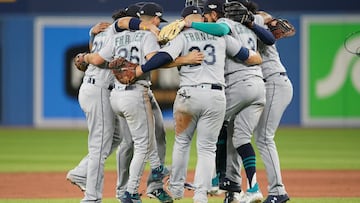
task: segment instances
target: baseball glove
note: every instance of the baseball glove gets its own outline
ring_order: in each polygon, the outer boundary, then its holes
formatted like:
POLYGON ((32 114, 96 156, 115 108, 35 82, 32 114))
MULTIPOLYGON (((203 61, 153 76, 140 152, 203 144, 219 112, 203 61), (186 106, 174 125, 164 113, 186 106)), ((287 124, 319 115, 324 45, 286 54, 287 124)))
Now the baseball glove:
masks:
POLYGON ((267 25, 268 27, 276 39, 284 38, 285 37, 289 37, 293 36, 296 32, 295 27, 291 24, 285 19, 274 19, 267 23, 267 25))
POLYGON ((175 38, 182 30, 185 26, 186 22, 182 19, 178 19, 165 26, 161 29, 159 34, 158 37, 158 42, 161 44, 165 44, 169 41, 175 38))
POLYGON ((131 84, 135 82, 136 78, 136 70, 137 64, 129 62, 125 58, 119 57, 121 58, 117 58, 111 61, 108 65, 109 68, 112 69, 113 73, 118 81, 123 84, 131 84))
POLYGON ((223 8, 225 17, 235 21, 246 25, 254 21, 254 17, 252 13, 241 3, 237 1, 232 1, 230 2, 224 3, 223 8))
POLYGON ((89 64, 85 62, 84 57, 87 53, 85 52, 86 53, 81 53, 77 54, 73 60, 75 65, 77 69, 83 72, 85 72, 87 69, 89 64))

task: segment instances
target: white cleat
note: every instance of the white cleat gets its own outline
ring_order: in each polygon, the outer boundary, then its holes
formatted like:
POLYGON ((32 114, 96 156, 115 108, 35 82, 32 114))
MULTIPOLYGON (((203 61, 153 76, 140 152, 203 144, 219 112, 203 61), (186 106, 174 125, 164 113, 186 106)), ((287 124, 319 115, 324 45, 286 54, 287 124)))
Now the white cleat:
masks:
POLYGON ((247 190, 247 191, 243 196, 241 201, 239 202, 244 203, 261 203, 263 199, 263 196, 261 192, 257 183, 256 183, 253 188, 247 190))

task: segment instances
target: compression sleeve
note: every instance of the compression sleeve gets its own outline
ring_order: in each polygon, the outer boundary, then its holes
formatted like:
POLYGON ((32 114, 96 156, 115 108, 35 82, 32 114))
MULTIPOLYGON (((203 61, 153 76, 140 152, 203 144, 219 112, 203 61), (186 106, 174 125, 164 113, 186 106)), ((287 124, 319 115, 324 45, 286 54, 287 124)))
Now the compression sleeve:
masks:
POLYGON ((150 60, 145 63, 145 64, 141 66, 141 68, 144 73, 159 68, 164 65, 173 61, 173 58, 166 52, 159 52, 152 56, 150 60))
POLYGON ((249 57, 249 49, 245 48, 246 47, 241 47, 241 49, 239 51, 234 57, 242 61, 244 61, 248 59, 249 57))
POLYGON ((197 30, 199 30, 212 35, 218 36, 222 36, 227 35, 230 31, 230 29, 228 25, 224 23, 212 23, 196 22, 192 22, 191 27, 197 30))
POLYGON ((273 45, 275 42, 275 38, 272 33, 268 30, 260 26, 255 23, 254 23, 251 29, 254 31, 254 32, 263 43, 267 45, 273 45))

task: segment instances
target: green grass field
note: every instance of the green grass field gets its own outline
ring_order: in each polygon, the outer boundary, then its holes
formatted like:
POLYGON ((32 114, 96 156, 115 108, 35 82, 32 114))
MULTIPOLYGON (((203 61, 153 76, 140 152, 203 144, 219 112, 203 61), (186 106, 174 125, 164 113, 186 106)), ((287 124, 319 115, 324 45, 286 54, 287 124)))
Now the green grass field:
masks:
MULTIPOLYGON (((0 172, 42 172, 57 171, 64 172, 74 167, 87 152, 87 131, 78 129, 60 130, 15 129, 9 128, 0 128, 0 172)), ((282 169, 309 169, 320 170, 324 169, 331 170, 343 169, 360 170, 360 150, 358 146, 360 142, 360 129, 313 129, 291 128, 280 128, 277 133, 276 140, 281 160, 282 169)), ((326 202, 333 203, 339 203, 360 202, 360 198, 293 198, 291 202, 318 203, 326 202)), ((78 199, 25 200, 19 199, 0 199, 0 203, 7 202, 15 202, 38 203, 48 202, 65 203, 79 202, 78 199)), ((168 146, 166 164, 171 164, 171 147, 174 141, 174 133, 169 130, 167 138, 168 146)), ((115 157, 113 153, 108 159, 106 165, 106 170, 116 170, 115 163, 115 157)), ((194 144, 191 151, 192 153, 189 165, 189 169, 193 169, 196 161, 195 150, 194 144)), ((263 165, 258 157, 257 162, 258 169, 262 169, 263 165)), ((211 199, 210 203, 217 202, 222 202, 222 199, 211 199)), ((118 202, 114 199, 105 199, 104 202, 118 202)), ((188 203, 193 200, 187 199, 180 202, 188 203)), ((157 202, 146 199, 147 203, 157 202)))

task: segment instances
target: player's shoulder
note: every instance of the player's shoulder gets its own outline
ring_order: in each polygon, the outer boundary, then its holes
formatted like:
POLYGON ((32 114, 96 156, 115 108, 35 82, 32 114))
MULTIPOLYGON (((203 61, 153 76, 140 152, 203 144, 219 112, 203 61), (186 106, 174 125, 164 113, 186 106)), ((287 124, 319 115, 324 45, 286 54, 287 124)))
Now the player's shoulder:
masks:
POLYGON ((228 18, 222 17, 224 18, 220 18, 215 22, 218 23, 224 23, 230 26, 236 22, 228 18))
POLYGON ((254 16, 254 22, 259 25, 265 27, 265 22, 263 16, 259 15, 261 14, 257 14, 255 15, 254 16))
POLYGON ((137 36, 143 40, 153 40, 157 41, 157 37, 153 32, 146 30, 140 30, 136 32, 139 33, 139 36, 137 36))

